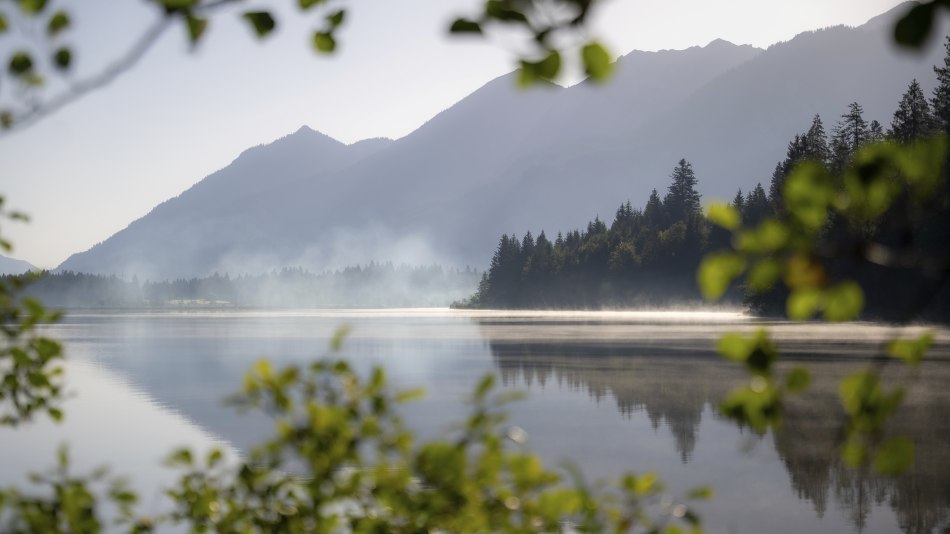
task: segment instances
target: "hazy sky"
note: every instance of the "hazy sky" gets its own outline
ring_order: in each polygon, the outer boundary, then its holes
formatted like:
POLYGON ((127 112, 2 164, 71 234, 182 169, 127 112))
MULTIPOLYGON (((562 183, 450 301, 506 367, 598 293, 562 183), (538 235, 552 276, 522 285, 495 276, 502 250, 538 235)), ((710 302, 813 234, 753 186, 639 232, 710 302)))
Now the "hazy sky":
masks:
MULTIPOLYGON (((445 29, 452 17, 474 12, 482 0, 364 0, 349 2, 349 17, 341 35, 339 53, 330 59, 311 53, 308 37, 317 20, 295 16, 294 1, 271 2, 284 10, 279 31, 259 44, 232 15, 224 14, 213 20, 205 42, 190 53, 182 29, 173 27, 136 67, 111 84, 26 130, 0 137, 0 192, 11 206, 32 215, 29 225, 0 223, 4 237, 13 237, 16 256, 48 269, 114 234, 164 200, 173 197, 212 172, 229 164, 243 149, 286 135, 305 124, 346 143, 373 137, 401 137, 512 66, 512 58, 502 46, 477 40, 448 38, 445 29)), ((839 24, 858 25, 902 2, 891 0, 611 0, 599 10, 593 28, 616 54, 639 50, 682 49, 722 38, 735 43, 766 47, 803 31, 839 24)), ((119 54, 156 16, 144 1, 66 0, 58 2, 73 11, 75 28, 70 38, 77 51, 77 77, 93 72, 119 54)), ((0 38, 0 57, 8 57, 11 43, 0 38)))

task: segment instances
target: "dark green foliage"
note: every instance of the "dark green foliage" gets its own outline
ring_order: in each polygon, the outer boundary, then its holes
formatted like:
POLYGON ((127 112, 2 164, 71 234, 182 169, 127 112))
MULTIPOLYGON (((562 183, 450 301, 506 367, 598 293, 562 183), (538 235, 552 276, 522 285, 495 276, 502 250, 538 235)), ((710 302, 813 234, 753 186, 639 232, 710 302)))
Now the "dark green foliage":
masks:
POLYGON ((832 133, 831 148, 831 168, 836 174, 840 174, 850 162, 851 158, 856 151, 870 141, 870 132, 869 125, 863 117, 863 109, 858 102, 854 102, 849 105, 849 111, 841 116, 841 120, 836 125, 832 133))
MULTIPOLYGON (((723 234, 710 234, 710 226, 700 211, 700 196, 696 189, 697 179, 691 165, 682 159, 672 172, 669 192, 663 201, 654 189, 643 210, 634 209, 628 201, 619 207, 610 226, 596 217, 583 231, 577 230, 560 235, 552 245, 542 231, 536 242, 529 231, 521 241, 515 235, 501 237, 489 270, 484 276, 475 296, 462 306, 497 308, 524 307, 567 307, 584 308, 641 304, 668 304, 678 301, 697 300, 700 296, 693 280, 693 274, 703 253, 712 242, 722 246, 723 234)), ((768 207, 761 185, 756 191, 754 205, 768 207)))
MULTIPOLYGON (((62 391, 61 377, 62 369, 58 365, 62 357, 62 348, 59 343, 42 335, 41 329, 44 324, 58 321, 60 313, 48 311, 40 301, 25 296, 25 289, 36 280, 35 274, 19 275, 0 278, 0 426, 13 426, 32 421, 38 415, 45 414, 58 421, 62 416, 60 407, 62 391)), ((0 196, 0 219, 19 220, 26 219, 22 214, 6 212, 3 208, 3 198, 0 196)), ((0 238, 0 250, 9 251, 11 246, 0 238)))
POLYGON ((806 132, 795 136, 788 146, 785 160, 776 165, 770 184, 768 197, 773 209, 780 213, 784 208, 782 200, 782 192, 785 180, 794 166, 800 162, 808 160, 829 163, 831 159, 831 150, 828 145, 823 123, 818 114, 813 119, 812 124, 806 132))
POLYGON ((701 195, 696 191, 697 179, 690 163, 683 159, 675 167, 671 177, 671 183, 664 201, 664 205, 668 221, 683 221, 700 214, 701 209, 700 202, 701 195))
POLYGON ((919 84, 915 78, 910 85, 901 100, 898 108, 894 115, 888 135, 892 139, 899 142, 906 143, 915 141, 930 135, 935 131, 935 122, 928 103, 919 84))
POLYGON ((944 45, 947 51, 944 60, 943 66, 934 66, 934 70, 937 80, 937 86, 935 87, 931 101, 932 111, 937 128, 950 136, 950 36, 948 36, 944 45))

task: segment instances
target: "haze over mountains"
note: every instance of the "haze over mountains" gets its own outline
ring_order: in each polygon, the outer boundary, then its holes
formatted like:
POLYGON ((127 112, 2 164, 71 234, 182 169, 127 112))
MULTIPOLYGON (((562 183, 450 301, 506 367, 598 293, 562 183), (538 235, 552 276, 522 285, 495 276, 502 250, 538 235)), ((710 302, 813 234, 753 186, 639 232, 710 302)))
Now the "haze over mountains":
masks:
POLYGON ((25 261, 12 258, 6 256, 0 255, 0 275, 19 275, 31 271, 38 270, 33 265, 25 261))
POLYGON ((887 28, 897 15, 892 11, 858 28, 836 27, 804 34, 765 50, 720 41, 680 51, 633 52, 619 59, 617 74, 608 86, 547 87, 518 91, 512 74, 494 80, 400 140, 370 140, 346 146, 307 127, 267 145, 249 149, 227 167, 211 175, 90 250, 71 256, 58 269, 158 280, 220 273, 255 273, 292 265, 318 270, 374 261, 485 267, 501 233, 547 230, 550 235, 583 225, 595 215, 610 219, 621 201, 642 205, 652 189, 665 190, 671 169, 681 157, 693 162, 704 199, 731 199, 737 188, 748 190, 759 181, 766 185, 791 136, 806 129, 815 113, 821 114, 829 131, 851 101, 862 103, 866 117, 887 125, 907 84, 916 77, 928 93, 934 85, 932 66, 943 61, 943 46, 929 46, 926 55, 910 56, 892 50, 887 28))

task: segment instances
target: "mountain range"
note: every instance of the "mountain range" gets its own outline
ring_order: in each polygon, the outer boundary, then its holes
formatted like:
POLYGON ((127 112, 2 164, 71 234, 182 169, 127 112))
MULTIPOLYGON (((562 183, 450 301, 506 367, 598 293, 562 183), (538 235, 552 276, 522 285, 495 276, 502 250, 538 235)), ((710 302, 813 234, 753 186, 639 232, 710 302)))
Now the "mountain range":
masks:
POLYGON ((25 261, 12 258, 6 256, 0 255, 0 275, 18 275, 37 270, 37 268, 31 264, 25 261))
POLYGON ((815 113, 822 115, 829 130, 853 100, 862 103, 866 118, 887 125, 906 86, 916 77, 928 93, 935 83, 932 66, 943 61, 943 46, 929 46, 924 54, 909 55, 892 48, 888 28, 906 4, 855 28, 840 26, 804 33, 764 50, 717 40, 703 47, 655 52, 632 52, 618 59, 614 79, 605 86, 584 82, 567 88, 551 85, 519 91, 514 73, 495 79, 399 140, 371 139, 347 146, 306 126, 272 143, 248 149, 229 164, 96 246, 68 258, 58 269, 156 280, 221 273, 256 273, 293 265, 318 270, 374 261, 485 267, 501 233, 546 230, 549 235, 582 226, 596 214, 609 221, 622 201, 642 206, 652 189, 665 190, 672 168, 682 157, 693 163, 704 199, 731 199, 739 187, 747 191, 761 181, 765 187, 792 136, 807 129, 815 113))

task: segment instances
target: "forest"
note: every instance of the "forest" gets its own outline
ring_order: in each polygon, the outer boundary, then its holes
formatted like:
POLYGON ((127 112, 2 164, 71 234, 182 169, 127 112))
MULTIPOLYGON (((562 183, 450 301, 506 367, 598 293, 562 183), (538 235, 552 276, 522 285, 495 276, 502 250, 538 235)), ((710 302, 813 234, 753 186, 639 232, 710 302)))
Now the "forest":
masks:
MULTIPOLYGON (((552 240, 547 233, 502 236, 477 291, 470 299, 456 303, 458 307, 491 308, 597 308, 643 306, 673 306, 700 302, 702 298, 696 279, 697 267, 705 254, 730 247, 731 234, 708 219, 697 187, 700 173, 684 158, 675 165, 664 195, 654 189, 642 209, 623 202, 609 224, 597 217, 584 228, 560 233, 552 240)), ((819 236, 829 260, 829 274, 846 271, 865 288, 867 303, 863 316, 903 321, 910 314, 933 319, 950 317, 950 295, 937 274, 900 266, 915 264, 919 258, 934 258, 935 269, 941 269, 950 246, 950 189, 945 175, 935 196, 923 200, 905 195, 858 232, 864 239, 846 242, 852 222, 840 215, 830 218, 819 236), (881 251, 899 247, 905 257, 877 259, 866 243, 879 244, 881 251)), ((828 133, 822 118, 816 114, 807 128, 788 143, 785 159, 777 163, 766 188, 760 182, 749 192, 738 191, 731 203, 745 227, 787 221, 783 189, 791 170, 804 161, 816 162, 834 176, 840 176, 860 148, 879 141, 908 145, 941 133, 950 133, 950 39, 943 66, 933 67, 938 83, 929 99, 916 79, 909 83, 888 126, 866 118, 858 101, 850 104, 828 133)), ((760 315, 783 315, 788 292, 782 287, 754 288, 746 282, 726 294, 726 303, 743 304, 760 315)), ((840 180, 836 185, 841 192, 847 185, 840 180)))
MULTIPOLYGON (((478 273, 471 269, 447 269, 437 265, 421 266, 397 265, 387 262, 314 273, 302 268, 288 268, 263 274, 231 276, 216 273, 208 277, 162 281, 125 280, 120 277, 70 272, 41 272, 28 285, 26 293, 52 307, 61 308, 128 308, 227 307, 379 307, 442 306, 469 293, 477 283, 478 273)), ((0 283, 12 282, 15 276, 0 277, 0 283)))

